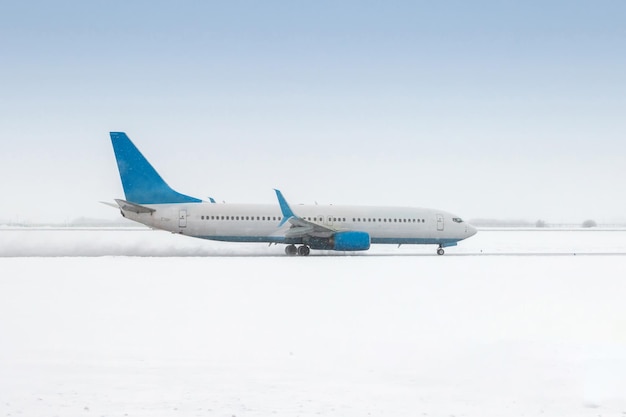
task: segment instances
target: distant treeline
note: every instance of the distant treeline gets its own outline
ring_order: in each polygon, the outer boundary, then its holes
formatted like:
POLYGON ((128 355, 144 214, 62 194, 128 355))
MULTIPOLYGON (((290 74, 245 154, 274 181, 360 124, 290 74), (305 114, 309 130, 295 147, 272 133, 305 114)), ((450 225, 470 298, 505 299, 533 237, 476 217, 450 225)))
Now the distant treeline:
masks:
POLYGON ((480 227, 493 227, 516 228, 582 228, 605 227, 626 227, 626 223, 600 224, 595 221, 590 219, 583 221, 580 223, 552 223, 542 220, 533 221, 510 219, 472 219, 468 221, 475 226, 480 227))

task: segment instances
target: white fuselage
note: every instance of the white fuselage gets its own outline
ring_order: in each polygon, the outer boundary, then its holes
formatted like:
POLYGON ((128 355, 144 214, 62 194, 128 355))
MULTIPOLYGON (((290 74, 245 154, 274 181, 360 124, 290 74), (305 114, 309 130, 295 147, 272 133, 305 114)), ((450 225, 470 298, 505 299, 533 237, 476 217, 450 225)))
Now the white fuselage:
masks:
MULTIPOLYGON (((294 213, 300 218, 338 230, 362 231, 370 235, 371 243, 406 244, 435 244, 450 246, 475 234, 477 229, 451 214, 440 210, 400 207, 313 205, 299 205, 293 207, 294 213)), ((216 204, 215 203, 151 204, 144 205, 156 211, 149 213, 138 213, 123 209, 124 216, 153 228, 160 229, 195 237, 214 240, 240 242, 300 243, 298 239, 286 238, 284 232, 290 228, 290 223, 281 224, 282 216, 280 207, 276 205, 246 204, 216 204)))

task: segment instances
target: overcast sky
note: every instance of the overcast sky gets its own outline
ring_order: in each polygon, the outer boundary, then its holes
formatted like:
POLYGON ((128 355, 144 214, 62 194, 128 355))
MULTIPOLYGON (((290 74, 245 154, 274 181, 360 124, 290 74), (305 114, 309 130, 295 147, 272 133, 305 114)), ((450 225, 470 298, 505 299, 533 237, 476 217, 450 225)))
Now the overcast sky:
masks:
POLYGON ((542 219, 552 222, 626 221, 626 2, 622 1, 260 1, 60 1, 4 1, 0 6, 0 144, 0 221, 68 221, 78 217, 117 218, 117 211, 98 202, 124 197, 107 132, 125 130, 173 188, 194 196, 234 202, 276 203, 272 188, 280 188, 291 203, 377 204, 437 207, 467 218, 542 219))

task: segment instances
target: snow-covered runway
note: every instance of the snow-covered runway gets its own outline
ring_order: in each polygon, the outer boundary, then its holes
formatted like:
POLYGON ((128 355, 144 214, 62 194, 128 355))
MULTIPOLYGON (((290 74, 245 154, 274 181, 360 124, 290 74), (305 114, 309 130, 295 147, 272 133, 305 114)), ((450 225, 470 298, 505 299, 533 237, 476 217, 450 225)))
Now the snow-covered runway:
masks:
POLYGON ((195 416, 314 416, 381 416, 624 415, 626 408, 626 231, 537 232, 485 231, 438 258, 431 247, 375 247, 373 252, 355 256, 284 257, 282 247, 205 242, 160 232, 128 231, 0 230, 0 400, 0 415, 195 416), (456 254, 497 256, 447 256, 456 254))
MULTIPOLYGON (((142 228, 0 228, 0 257, 58 257, 130 256, 167 257, 215 257, 284 256, 284 245, 273 245, 269 247, 265 244, 216 242, 142 228)), ((611 254, 626 255, 626 229, 587 229, 571 230, 533 229, 504 230, 481 230, 479 234, 465 241, 460 242, 458 247, 446 248, 447 255, 559 255, 611 254)), ((399 256, 434 255, 436 246, 430 245, 404 245, 399 248, 394 245, 373 245, 370 251, 343 254, 331 251, 312 251, 311 256, 377 256, 384 255, 399 256)))

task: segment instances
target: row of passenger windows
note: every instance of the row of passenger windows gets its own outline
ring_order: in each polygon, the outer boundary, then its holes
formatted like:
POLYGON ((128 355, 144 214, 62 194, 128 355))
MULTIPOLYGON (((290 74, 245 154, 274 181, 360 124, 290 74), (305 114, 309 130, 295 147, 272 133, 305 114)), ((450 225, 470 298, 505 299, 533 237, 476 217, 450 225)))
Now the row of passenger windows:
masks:
POLYGON ((266 221, 280 221, 282 217, 272 216, 215 216, 201 216, 201 220, 233 220, 266 221))
POLYGON ((425 223, 425 219, 408 219, 406 218, 400 219, 392 218, 394 219, 388 218, 390 219, 384 218, 353 218, 353 222, 369 222, 396 223, 425 223))
MULTIPOLYGON (((201 216, 201 220, 232 220, 239 221, 237 220, 258 221, 280 221, 282 217, 272 216, 216 216, 214 215, 210 216, 201 216)), ((390 223, 425 223, 425 219, 416 219, 404 218, 400 219, 396 218, 352 218, 352 222, 367 222, 390 223)), ((306 220, 314 222, 322 222, 324 221, 323 217, 305 217, 306 220)), ((346 218, 337 218, 333 217, 331 222, 346 222, 346 218)))

